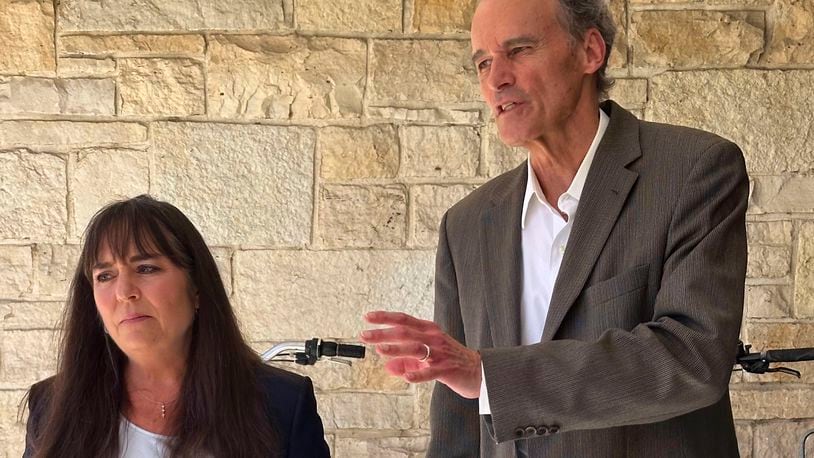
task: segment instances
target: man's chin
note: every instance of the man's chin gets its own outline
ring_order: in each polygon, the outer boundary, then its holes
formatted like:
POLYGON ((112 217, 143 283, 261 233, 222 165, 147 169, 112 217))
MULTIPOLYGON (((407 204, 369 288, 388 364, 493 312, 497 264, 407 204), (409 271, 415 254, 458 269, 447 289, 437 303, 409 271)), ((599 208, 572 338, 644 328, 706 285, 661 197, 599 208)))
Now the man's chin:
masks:
POLYGON ((520 135, 516 132, 504 132, 499 130, 498 135, 501 142, 510 147, 521 147, 527 143, 524 135, 520 135))

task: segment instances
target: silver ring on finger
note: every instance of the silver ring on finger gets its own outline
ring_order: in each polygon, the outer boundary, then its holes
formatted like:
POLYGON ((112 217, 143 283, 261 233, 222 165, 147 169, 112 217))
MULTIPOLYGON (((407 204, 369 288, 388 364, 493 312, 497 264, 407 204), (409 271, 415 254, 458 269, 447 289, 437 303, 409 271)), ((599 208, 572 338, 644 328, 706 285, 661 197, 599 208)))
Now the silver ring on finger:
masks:
POLYGON ((426 351, 426 353, 420 360, 419 358, 419 362, 426 362, 430 356, 431 354, 431 348, 426 344, 422 343, 426 351))

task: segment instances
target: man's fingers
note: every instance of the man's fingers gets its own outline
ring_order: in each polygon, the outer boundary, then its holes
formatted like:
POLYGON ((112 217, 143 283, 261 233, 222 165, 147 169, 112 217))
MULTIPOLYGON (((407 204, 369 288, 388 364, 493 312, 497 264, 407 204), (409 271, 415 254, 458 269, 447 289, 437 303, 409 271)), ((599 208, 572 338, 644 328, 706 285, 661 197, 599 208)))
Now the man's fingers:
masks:
POLYGON ((373 311, 365 314, 363 319, 372 324, 397 325, 407 326, 424 331, 437 328, 434 322, 417 318, 405 313, 399 312, 377 311, 373 311))
POLYGON ((403 344, 380 344, 376 345, 376 350, 380 355, 390 357, 410 357, 416 359, 421 359, 427 357, 428 347, 421 343, 407 343, 403 344))
POLYGON ((404 326, 396 326, 390 328, 367 330, 363 331, 360 335, 362 341, 369 344, 388 343, 419 342, 426 340, 426 336, 422 332, 410 327, 404 326))
POLYGON ((443 375, 441 370, 437 368, 431 367, 428 367, 414 371, 409 371, 404 374, 403 378, 412 383, 418 383, 431 381, 437 379, 443 375))
POLYGON ((417 360, 413 358, 395 358, 387 361, 384 366, 386 371, 390 374, 396 376, 402 376, 407 373, 415 372, 426 366, 426 363, 421 363, 417 360))

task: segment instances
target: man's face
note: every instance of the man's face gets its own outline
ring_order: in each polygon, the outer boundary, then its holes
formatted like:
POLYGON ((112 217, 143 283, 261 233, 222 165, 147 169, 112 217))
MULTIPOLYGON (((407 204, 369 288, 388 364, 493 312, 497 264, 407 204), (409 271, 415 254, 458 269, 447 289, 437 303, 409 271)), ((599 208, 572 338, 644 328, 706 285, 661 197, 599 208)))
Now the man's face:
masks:
POLYGON ((525 146, 562 128, 573 114, 580 99, 584 94, 584 81, 593 84, 586 72, 585 53, 581 44, 573 41, 558 19, 559 0, 484 0, 478 7, 473 18, 471 32, 473 60, 479 79, 481 92, 495 117, 501 139, 511 146, 525 146))

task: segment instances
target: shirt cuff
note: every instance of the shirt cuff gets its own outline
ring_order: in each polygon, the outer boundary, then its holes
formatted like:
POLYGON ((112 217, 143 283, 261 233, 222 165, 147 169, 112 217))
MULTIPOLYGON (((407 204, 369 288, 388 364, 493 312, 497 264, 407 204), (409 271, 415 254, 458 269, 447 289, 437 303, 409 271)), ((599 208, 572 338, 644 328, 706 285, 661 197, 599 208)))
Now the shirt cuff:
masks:
POLYGON ((480 395, 478 399, 479 403, 479 415, 491 415, 491 411, 489 403, 487 388, 486 389, 485 373, 483 368, 483 364, 481 362, 481 367, 482 377, 480 389, 480 395))

